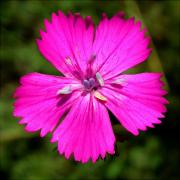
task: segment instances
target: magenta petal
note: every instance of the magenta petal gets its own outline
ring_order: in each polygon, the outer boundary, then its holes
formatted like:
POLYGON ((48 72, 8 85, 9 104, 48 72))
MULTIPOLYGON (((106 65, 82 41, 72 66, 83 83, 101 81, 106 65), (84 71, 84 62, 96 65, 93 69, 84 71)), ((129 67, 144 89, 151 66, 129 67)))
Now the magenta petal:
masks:
POLYGON ((91 159, 93 163, 100 157, 105 158, 106 153, 115 154, 114 150, 115 138, 108 113, 108 109, 115 115, 121 124, 123 126, 134 135, 138 135, 140 130, 145 131, 149 127, 154 127, 154 124, 160 124, 166 110, 165 106, 168 102, 163 96, 167 93, 163 88, 164 83, 160 81, 161 73, 144 73, 132 75, 122 75, 122 72, 144 61, 150 55, 151 49, 147 48, 150 42, 150 38, 145 36, 146 30, 141 28, 141 21, 135 22, 134 18, 124 19, 124 12, 119 12, 110 19, 103 13, 102 18, 95 31, 90 15, 83 19, 79 13, 65 15, 60 11, 57 13, 53 13, 50 22, 46 18, 44 22, 45 27, 45 31, 40 30, 40 37, 37 41, 38 48, 44 57, 66 77, 64 77, 33 73, 23 76, 20 81, 20 85, 16 90, 14 94, 15 101, 13 113, 15 117, 21 117, 20 124, 25 124, 25 130, 32 132, 40 130, 40 136, 44 137, 47 133, 52 132, 52 137, 51 142, 58 142, 58 152, 68 159, 72 154, 75 160, 85 163, 91 159))
POLYGON ((15 117, 21 117, 20 124, 27 124, 25 130, 33 132, 41 129, 41 136, 45 136, 47 133, 52 131, 66 110, 70 108, 78 97, 80 93, 74 93, 64 100, 65 97, 58 97, 57 94, 58 89, 62 88, 68 84, 76 84, 77 82, 69 78, 52 76, 50 75, 46 75, 38 73, 32 73, 22 77, 20 81, 21 85, 14 94, 16 100, 14 104, 14 111, 13 113, 15 117))
POLYGON ((71 109, 63 121, 55 131, 53 134, 52 142, 58 141, 58 149, 60 154, 64 153, 66 158, 69 158, 72 153, 73 153, 76 161, 81 161, 84 163, 88 161, 91 158, 94 163, 98 158, 100 154, 103 159, 105 156, 106 152, 113 154, 114 152, 114 145, 115 139, 109 117, 106 108, 89 94, 85 95, 87 96, 82 96, 78 101, 71 109))
POLYGON ((75 71, 85 72, 88 60, 90 59, 92 52, 92 46, 94 34, 94 26, 92 21, 90 17, 84 19, 78 14, 73 15, 69 12, 68 16, 64 15, 61 11, 58 11, 58 14, 52 13, 52 20, 51 24, 48 20, 45 20, 45 24, 46 32, 40 31, 41 39, 37 39, 37 44, 42 55, 50 62, 60 71, 67 76, 71 76, 72 74, 66 63, 66 59, 69 58, 75 71))
POLYGON ((127 20, 118 15, 113 16, 110 20, 105 15, 104 17, 97 27, 95 39, 93 46, 93 53, 97 55, 97 62, 95 65, 95 69, 100 72, 104 79, 107 79, 117 75, 122 72, 144 61, 149 55, 151 51, 148 46, 150 39, 145 37, 145 32, 141 30, 141 22, 139 21, 135 23, 134 18, 131 18, 127 20))
POLYGON ((160 80, 161 73, 140 73, 142 74, 130 75, 121 75, 106 82, 107 84, 101 91, 102 94, 107 97, 106 107, 111 110, 125 128, 135 135, 138 135, 138 130, 146 130, 146 127, 153 127, 153 124, 158 124, 162 122, 158 119, 164 117, 163 113, 167 111, 165 106, 168 102, 163 96, 167 92, 162 89, 163 84, 160 80), (118 85, 113 83, 118 82, 118 79, 122 83, 118 85))

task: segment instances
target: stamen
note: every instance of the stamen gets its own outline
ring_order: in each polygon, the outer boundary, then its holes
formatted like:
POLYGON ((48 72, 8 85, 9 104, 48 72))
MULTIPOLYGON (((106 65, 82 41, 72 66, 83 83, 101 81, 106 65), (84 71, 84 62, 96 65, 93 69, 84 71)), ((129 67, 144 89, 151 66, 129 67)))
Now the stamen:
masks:
POLYGON ((72 65, 72 62, 70 58, 68 56, 67 58, 66 56, 65 61, 68 65, 72 65))
POLYGON ((91 64, 93 63, 96 58, 96 55, 95 54, 91 55, 91 58, 90 58, 88 63, 91 64))
POLYGON ((121 78, 122 79, 117 79, 113 81, 113 84, 125 85, 126 84, 125 79, 121 78))
POLYGON ((94 96, 98 99, 103 101, 107 101, 107 98, 97 91, 95 91, 94 94, 94 96))
POLYGON ((58 90, 56 94, 58 95, 63 94, 68 94, 72 93, 72 90, 70 86, 67 86, 63 88, 58 90))
POLYGON ((74 64, 70 58, 71 57, 67 57, 66 56, 65 61, 66 66, 71 74, 78 78, 81 78, 81 70, 82 69, 78 68, 77 64, 74 64))
POLYGON ((100 73, 98 71, 96 74, 96 78, 100 85, 103 86, 104 86, 104 81, 100 73))
POLYGON ((94 53, 93 56, 92 54, 89 60, 88 60, 86 72, 87 72, 87 77, 91 77, 93 73, 93 71, 92 67, 95 60, 96 56, 94 53))

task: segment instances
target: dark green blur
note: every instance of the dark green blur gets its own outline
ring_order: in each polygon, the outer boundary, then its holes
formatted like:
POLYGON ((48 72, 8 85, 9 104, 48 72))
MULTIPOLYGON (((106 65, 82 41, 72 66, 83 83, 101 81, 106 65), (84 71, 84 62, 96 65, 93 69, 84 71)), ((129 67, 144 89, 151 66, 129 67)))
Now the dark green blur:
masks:
POLYGON ((90 1, 64 0, 60 1, 54 0, 46 0, 39 1, 33 0, 15 1, 17 0, 5 1, 0 2, 1 37, 0 60, 0 70, 1 76, 0 89, 1 93, 0 102, 0 170, 2 179, 31 180, 89 179, 135 179, 139 180, 144 179, 180 179, 180 175, 179 170, 180 166, 179 141, 180 101, 179 97, 180 85, 179 73, 180 69, 180 59, 179 55, 180 39, 179 34, 180 4, 177 0, 167 1, 118 1, 108 0, 90 1), (67 13, 68 11, 79 12, 84 16, 91 15, 97 25, 102 12, 106 12, 110 18, 115 13, 122 10, 126 12, 126 17, 134 16, 141 19, 147 27, 152 38, 152 43, 153 51, 148 61, 128 72, 133 73, 148 71, 164 72, 165 76, 166 88, 169 92, 167 97, 170 102, 166 116, 161 125, 157 125, 155 129, 150 129, 146 132, 141 132, 139 136, 135 137, 127 133, 120 125, 116 125, 114 129, 119 140, 116 145, 116 156, 109 156, 104 160, 99 159, 96 164, 88 163, 84 165, 73 161, 73 159, 65 160, 63 156, 59 156, 56 150, 56 144, 52 145, 49 141, 51 134, 44 138, 40 138, 38 133, 31 134, 24 131, 22 126, 18 125, 18 120, 12 116, 13 104, 13 99, 12 95, 18 84, 20 76, 33 71, 48 74, 59 74, 40 54, 35 43, 35 39, 39 37, 38 29, 44 28, 43 23, 44 18, 50 19, 51 13, 60 9, 67 13))

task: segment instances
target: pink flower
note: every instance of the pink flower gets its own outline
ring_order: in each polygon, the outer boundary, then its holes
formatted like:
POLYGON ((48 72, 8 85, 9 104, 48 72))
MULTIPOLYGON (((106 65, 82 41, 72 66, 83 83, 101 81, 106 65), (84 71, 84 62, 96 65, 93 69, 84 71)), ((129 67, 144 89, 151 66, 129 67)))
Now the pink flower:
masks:
POLYGON ((151 51, 148 47, 150 41, 150 37, 145 37, 145 30, 141 30, 141 21, 135 22, 134 18, 125 20, 122 12, 115 15, 109 20, 104 13, 102 19, 95 30, 91 17, 87 16, 84 20, 79 14, 72 15, 70 12, 66 17, 60 10, 58 14, 52 13, 52 23, 45 19, 45 24, 46 32, 40 30, 41 39, 36 40, 38 47, 43 56, 65 76, 55 76, 36 73, 31 73, 22 77, 20 81, 21 85, 16 91, 14 95, 16 99, 14 106, 14 116, 21 117, 20 124, 26 124, 25 130, 32 132, 40 130, 40 136, 44 137, 47 133, 52 132, 52 137, 51 142, 58 142, 58 150, 60 154, 64 154, 67 159, 73 154, 76 161, 86 162, 91 158, 94 163, 100 155, 103 159, 107 153, 114 154, 115 137, 112 128, 108 113, 108 109, 115 115, 123 127, 133 134, 138 135, 140 130, 145 131, 149 127, 154 127, 154 124, 158 124, 162 122, 158 119, 165 117, 162 113, 166 112, 165 104, 167 104, 167 100, 163 97, 166 93, 162 88, 164 84, 160 81, 161 73, 143 73, 132 75, 127 75, 121 74, 126 70, 144 61, 149 56, 151 51))

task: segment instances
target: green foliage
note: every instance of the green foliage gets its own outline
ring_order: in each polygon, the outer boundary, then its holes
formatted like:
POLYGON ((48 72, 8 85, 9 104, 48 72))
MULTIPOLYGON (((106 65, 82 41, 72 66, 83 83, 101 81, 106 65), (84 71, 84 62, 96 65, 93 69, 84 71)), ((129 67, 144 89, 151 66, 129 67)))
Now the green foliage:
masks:
POLYGON ((3 179, 25 179, 29 180, 40 179, 44 180, 57 179, 143 179, 178 179, 179 175, 178 168, 180 159, 178 145, 178 126, 180 117, 178 111, 180 108, 179 96, 180 84, 179 76, 180 60, 178 53, 180 41, 179 34, 179 20, 180 4, 177 0, 171 1, 134 1, 92 0, 79 1, 62 0, 58 1, 42 0, 27 0, 23 1, 17 0, 1 1, 0 8, 1 32, 0 65, 1 78, 0 95, 0 169, 3 179), (109 156, 104 160, 99 159, 96 164, 89 163, 85 164, 76 163, 72 158, 68 161, 58 154, 56 149, 56 145, 49 142, 50 135, 44 139, 40 138, 38 133, 31 134, 24 131, 22 126, 18 125, 18 119, 14 118, 12 114, 13 108, 13 93, 18 84, 19 77, 27 73, 35 71, 47 74, 59 74, 41 55, 37 49, 35 39, 39 37, 38 29, 43 28, 43 19, 46 18, 50 19, 51 13, 59 9, 63 10, 65 13, 69 11, 75 12, 79 12, 84 16, 91 15, 97 25, 102 12, 106 12, 109 17, 118 11, 125 11, 127 17, 134 16, 138 19, 139 18, 144 22, 143 26, 147 26, 152 40, 153 52, 148 61, 128 71, 130 73, 134 73, 148 71, 163 71, 167 79, 163 79, 169 87, 170 91, 168 98, 170 102, 168 109, 167 117, 162 124, 153 129, 149 129, 146 133, 142 133, 137 138, 130 135, 119 125, 114 125, 114 130, 117 136, 116 152, 116 156, 109 156))

